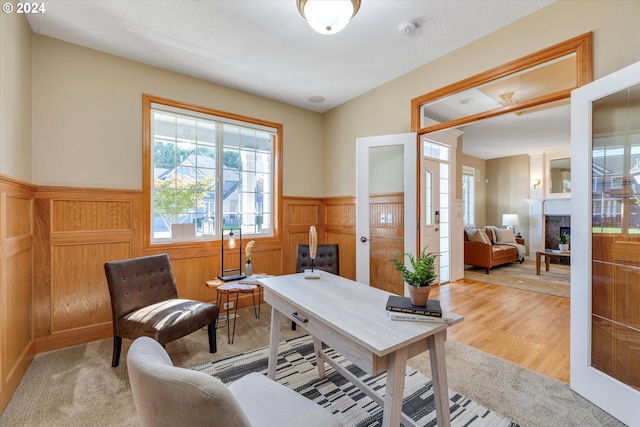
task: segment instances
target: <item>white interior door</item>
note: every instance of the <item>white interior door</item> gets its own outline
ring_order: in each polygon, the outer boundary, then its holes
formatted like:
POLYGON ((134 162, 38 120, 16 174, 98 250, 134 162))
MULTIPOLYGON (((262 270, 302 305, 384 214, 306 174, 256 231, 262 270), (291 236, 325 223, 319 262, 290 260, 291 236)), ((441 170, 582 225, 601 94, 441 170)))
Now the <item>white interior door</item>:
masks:
MULTIPOLYGON (((417 176, 416 169, 417 158, 416 133, 357 138, 357 159, 356 172, 357 176, 356 207, 356 281, 371 285, 372 256, 379 263, 394 255, 383 247, 379 250, 371 251, 372 243, 376 243, 375 239, 385 240, 398 243, 403 252, 415 254, 416 250, 417 220, 416 187, 417 176), (401 235, 393 234, 401 230, 401 235)), ((403 294, 407 295, 409 290, 405 287, 403 294)))
POLYGON ((640 426, 640 139, 640 62, 573 91, 571 102, 572 156, 572 179, 571 342, 571 388, 627 425, 640 426))

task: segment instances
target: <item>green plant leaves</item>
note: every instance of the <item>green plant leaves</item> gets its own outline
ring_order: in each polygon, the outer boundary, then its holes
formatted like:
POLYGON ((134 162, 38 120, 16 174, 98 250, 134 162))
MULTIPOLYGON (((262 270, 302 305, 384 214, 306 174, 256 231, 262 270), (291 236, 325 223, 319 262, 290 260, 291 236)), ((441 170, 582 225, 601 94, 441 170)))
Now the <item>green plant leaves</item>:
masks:
POLYGON ((429 286, 437 279, 437 273, 435 267, 436 258, 441 254, 436 253, 426 252, 427 248, 425 246, 418 257, 414 257, 413 254, 407 253, 403 253, 402 256, 408 258, 412 270, 407 267, 407 264, 395 258, 388 260, 394 264, 396 270, 400 271, 403 277, 403 281, 412 286, 420 287, 429 286))

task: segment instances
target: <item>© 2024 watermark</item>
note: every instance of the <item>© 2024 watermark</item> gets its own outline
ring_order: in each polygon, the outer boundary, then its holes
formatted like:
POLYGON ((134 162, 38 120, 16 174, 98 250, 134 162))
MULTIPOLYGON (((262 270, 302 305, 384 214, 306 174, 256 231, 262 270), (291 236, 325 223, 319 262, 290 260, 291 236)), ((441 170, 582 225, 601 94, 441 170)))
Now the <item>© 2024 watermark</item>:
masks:
POLYGON ((46 10, 44 2, 25 2, 27 3, 19 2, 14 5, 14 4, 7 2, 2 5, 2 11, 7 14, 13 13, 22 14, 32 14, 45 13, 46 10))

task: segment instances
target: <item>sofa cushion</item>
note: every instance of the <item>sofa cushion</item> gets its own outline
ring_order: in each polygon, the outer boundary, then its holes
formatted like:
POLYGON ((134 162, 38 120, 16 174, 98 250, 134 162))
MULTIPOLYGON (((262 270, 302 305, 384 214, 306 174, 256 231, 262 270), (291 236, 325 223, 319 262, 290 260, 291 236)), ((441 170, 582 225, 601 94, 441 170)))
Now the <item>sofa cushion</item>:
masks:
POLYGON ((497 243, 517 243, 515 239, 515 237, 513 229, 496 229, 496 239, 497 243))
POLYGON ((475 228, 466 230, 468 239, 471 242, 479 243, 490 244, 490 241, 484 229, 480 229, 475 228))
POLYGON ((495 261, 499 261, 503 259, 511 259, 518 256, 518 252, 516 247, 508 245, 494 244, 492 247, 492 259, 495 261))

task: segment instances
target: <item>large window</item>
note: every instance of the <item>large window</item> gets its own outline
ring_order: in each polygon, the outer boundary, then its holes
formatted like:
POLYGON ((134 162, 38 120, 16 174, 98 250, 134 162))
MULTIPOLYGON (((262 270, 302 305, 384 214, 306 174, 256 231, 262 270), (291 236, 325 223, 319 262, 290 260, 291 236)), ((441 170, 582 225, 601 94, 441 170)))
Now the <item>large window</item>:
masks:
POLYGON ((151 242, 173 241, 186 239, 191 240, 219 238, 223 229, 241 228, 243 236, 274 236, 276 214, 275 203, 278 185, 276 162, 281 126, 211 110, 145 96, 145 124, 148 128, 145 137, 145 186, 149 212, 149 233, 151 242))

